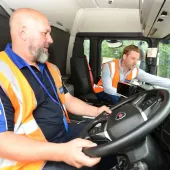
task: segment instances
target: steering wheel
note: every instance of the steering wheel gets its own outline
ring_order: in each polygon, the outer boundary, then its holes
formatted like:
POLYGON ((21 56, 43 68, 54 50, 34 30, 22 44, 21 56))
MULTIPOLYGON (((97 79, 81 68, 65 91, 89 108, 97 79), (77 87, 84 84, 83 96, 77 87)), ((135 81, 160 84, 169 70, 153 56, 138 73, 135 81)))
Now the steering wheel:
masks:
POLYGON ((155 89, 153 90, 147 91, 136 94, 126 99, 115 105, 111 109, 113 114, 109 115, 105 112, 104 112, 94 119, 88 123, 82 132, 80 136, 81 138, 88 139, 92 140, 92 141, 100 143, 98 146, 94 147, 87 148, 83 148, 83 152, 87 155, 91 157, 101 157, 106 156, 110 154, 115 154, 133 145, 145 137, 161 124, 164 120, 170 113, 170 94, 168 90, 162 89, 155 89))

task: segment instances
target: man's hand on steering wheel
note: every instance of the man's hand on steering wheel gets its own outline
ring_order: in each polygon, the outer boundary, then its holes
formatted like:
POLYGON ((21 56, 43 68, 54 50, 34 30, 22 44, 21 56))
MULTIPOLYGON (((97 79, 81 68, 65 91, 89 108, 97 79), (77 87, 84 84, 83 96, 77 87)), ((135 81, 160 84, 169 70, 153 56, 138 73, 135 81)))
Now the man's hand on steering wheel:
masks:
POLYGON ((92 158, 86 155, 82 152, 82 148, 85 147, 92 147, 97 146, 96 144, 88 140, 85 140, 83 139, 78 138, 68 142, 60 145, 63 145, 62 153, 61 156, 62 160, 68 164, 73 166, 77 168, 80 168, 84 166, 91 167, 98 163, 100 160, 100 158, 92 158))
POLYGON ((104 105, 104 106, 99 107, 97 108, 97 112, 96 117, 102 113, 105 112, 108 114, 111 114, 112 112, 109 107, 108 107, 104 105))

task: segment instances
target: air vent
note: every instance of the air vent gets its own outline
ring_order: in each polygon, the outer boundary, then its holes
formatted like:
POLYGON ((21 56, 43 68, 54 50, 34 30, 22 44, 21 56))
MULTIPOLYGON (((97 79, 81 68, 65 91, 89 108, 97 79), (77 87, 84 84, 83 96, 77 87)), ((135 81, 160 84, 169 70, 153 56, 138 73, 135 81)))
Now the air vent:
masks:
POLYGON ((168 15, 169 14, 165 11, 162 11, 161 15, 159 16, 164 17, 168 15))
POLYGON ((160 18, 156 21, 159 22, 163 22, 163 19, 160 18))

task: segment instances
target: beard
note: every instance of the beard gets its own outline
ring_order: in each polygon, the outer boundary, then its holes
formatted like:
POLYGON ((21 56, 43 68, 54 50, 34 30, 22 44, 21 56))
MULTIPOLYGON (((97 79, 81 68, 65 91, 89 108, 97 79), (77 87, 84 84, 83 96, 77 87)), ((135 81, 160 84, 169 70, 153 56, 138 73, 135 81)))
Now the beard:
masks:
POLYGON ((38 48, 32 45, 30 45, 28 49, 29 49, 30 54, 34 57, 34 60, 42 64, 43 64, 47 61, 48 61, 49 56, 48 52, 45 51, 44 48, 40 47, 38 48))

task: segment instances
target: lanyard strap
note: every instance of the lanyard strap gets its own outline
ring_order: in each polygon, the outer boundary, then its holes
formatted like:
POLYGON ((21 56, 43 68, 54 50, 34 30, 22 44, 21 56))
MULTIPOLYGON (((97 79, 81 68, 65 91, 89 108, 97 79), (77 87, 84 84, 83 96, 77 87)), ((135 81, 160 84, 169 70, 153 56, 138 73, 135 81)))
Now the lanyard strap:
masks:
POLYGON ((51 85, 55 95, 56 99, 53 98, 53 97, 48 91, 44 85, 33 70, 30 65, 29 65, 24 61, 26 65, 29 69, 38 82, 44 90, 49 97, 50 97, 52 101, 59 105, 63 112, 63 121, 67 132, 68 130, 68 125, 64 112, 65 114, 65 111, 58 97, 58 95, 56 91, 56 89, 53 84, 52 81, 49 76, 45 69, 44 68, 45 72, 45 73, 51 85))
MULTIPOLYGON (((27 64, 27 66, 38 82, 44 90, 46 93, 51 99, 53 101, 61 107, 61 106, 60 102, 54 99, 53 97, 48 91, 44 85, 33 70, 30 66, 30 65, 27 64)), ((53 85, 52 87, 55 95, 56 97, 56 90, 55 92, 53 85)), ((47 77, 50 82, 50 85, 52 83, 50 79, 49 80, 49 76, 47 76, 47 77)), ((46 72, 45 72, 46 74, 48 73, 46 72)), ((58 95, 57 98, 58 100, 58 95)))
MULTIPOLYGON (((51 78, 49 77, 49 75, 48 75, 47 71, 44 68, 45 73, 51 85, 54 92, 55 96, 58 101, 60 101, 58 97, 58 95, 55 87, 54 87, 54 84, 52 82, 51 78)), ((50 94, 47 90, 48 94, 49 94, 49 96, 53 101, 56 100, 50 94), (50 96, 51 96, 51 97, 50 96), (53 98, 53 99, 52 98, 53 98)), ((60 105, 62 104, 59 102, 60 105)), ((63 107, 62 107, 63 110, 63 107)), ((57 101, 56 101, 57 102, 57 101)))

